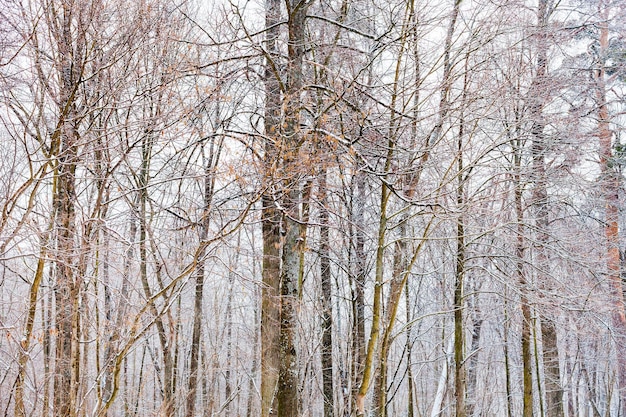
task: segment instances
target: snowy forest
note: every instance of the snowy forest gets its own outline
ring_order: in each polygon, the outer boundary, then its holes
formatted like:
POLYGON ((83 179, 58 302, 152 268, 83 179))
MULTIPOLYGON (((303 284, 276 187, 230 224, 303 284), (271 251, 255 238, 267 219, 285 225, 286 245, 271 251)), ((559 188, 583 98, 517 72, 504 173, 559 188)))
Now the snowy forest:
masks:
POLYGON ((0 416, 87 417, 173 416, 277 417, 626 417, 626 1, 615 0, 0 0, 0 416))

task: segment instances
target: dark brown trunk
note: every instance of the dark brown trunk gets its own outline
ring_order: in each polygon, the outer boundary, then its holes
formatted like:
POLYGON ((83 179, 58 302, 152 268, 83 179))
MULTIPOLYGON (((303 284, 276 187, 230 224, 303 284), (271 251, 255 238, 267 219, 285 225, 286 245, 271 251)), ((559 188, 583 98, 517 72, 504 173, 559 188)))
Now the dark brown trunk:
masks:
POLYGON ((531 344, 532 340, 531 329, 532 320, 531 315, 531 310, 527 296, 528 290, 528 285, 524 269, 524 243, 525 245, 522 193, 522 187, 520 175, 520 144, 518 141, 517 148, 517 153, 515 156, 516 163, 515 186, 515 207, 517 223, 516 256, 516 273, 521 295, 520 299, 520 303, 522 315, 522 326, 521 343, 523 370, 522 369, 523 381, 523 417, 533 417, 533 396, 532 363, 531 344))
POLYGON ((321 298, 322 306, 322 345, 321 350, 323 397, 324 397, 324 417, 330 417, 334 416, 333 362, 332 349, 333 345, 332 324, 332 288, 330 260, 329 219, 327 189, 327 168, 323 166, 319 181, 320 203, 320 272, 322 296, 321 298))

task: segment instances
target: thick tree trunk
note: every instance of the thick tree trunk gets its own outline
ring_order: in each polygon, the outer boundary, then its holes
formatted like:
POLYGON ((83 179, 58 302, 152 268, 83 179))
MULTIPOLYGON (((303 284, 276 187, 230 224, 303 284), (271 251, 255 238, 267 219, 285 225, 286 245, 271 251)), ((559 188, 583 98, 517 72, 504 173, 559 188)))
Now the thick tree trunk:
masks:
POLYGON ((285 101, 284 128, 281 135, 283 157, 282 168, 284 172, 283 189, 285 197, 282 203, 284 209, 282 222, 284 234, 282 248, 280 335, 280 352, 281 358, 279 374, 277 400, 278 417, 295 417, 299 415, 298 374, 297 352, 295 342, 300 264, 300 255, 304 248, 300 236, 300 204, 298 156, 301 144, 300 121, 300 98, 303 82, 303 63, 305 43, 305 19, 309 3, 298 0, 286 0, 289 33, 287 75, 287 84, 284 101, 285 101))
POLYGON ((281 226, 280 215, 275 202, 275 188, 279 185, 274 183, 274 173, 276 160, 279 156, 278 149, 281 104, 280 81, 278 72, 279 58, 277 43, 279 34, 280 8, 280 0, 266 0, 266 50, 268 54, 265 66, 265 114, 264 123, 266 138, 264 161, 265 191, 262 197, 262 228, 263 246, 261 306, 261 417, 269 417, 275 405, 274 400, 277 388, 280 363, 280 251, 281 241, 280 230, 281 226))
MULTIPOLYGON (((75 275, 75 261, 74 257, 75 247, 75 211, 74 206, 76 198, 75 189, 76 147, 77 136, 74 127, 66 127, 61 135, 62 146, 57 170, 56 185, 57 191, 55 195, 54 202, 56 217, 57 245, 55 297, 56 313, 55 322, 57 331, 56 342, 54 397, 54 409, 56 415, 75 416, 76 406, 78 383, 77 377, 79 372, 78 325, 79 284, 75 275)), ((65 126, 70 123, 64 122, 65 126)))
POLYGON ((57 33, 60 60, 58 71, 60 75, 60 98, 59 103, 60 119, 53 135, 51 148, 57 149, 56 160, 53 205, 55 215, 56 254, 55 258, 56 282, 54 287, 56 312, 55 320, 56 330, 54 394, 53 410, 55 414, 71 417, 75 416, 77 403, 79 366, 80 362, 78 340, 79 330, 78 307, 80 288, 75 272, 76 256, 75 240, 76 236, 75 213, 76 194, 75 173, 78 162, 78 143, 79 139, 75 103, 75 92, 80 81, 80 75, 74 62, 80 62, 80 56, 75 56, 82 48, 81 41, 72 39, 72 4, 64 3, 61 16, 50 16, 61 24, 61 33, 57 33))
MULTIPOLYGON (((539 0, 537 12, 537 25, 538 35, 536 72, 530 92, 530 116, 532 120, 532 165, 534 185, 533 192, 533 205, 538 234, 537 239, 537 254, 538 286, 542 289, 549 289, 550 274, 546 248, 549 239, 548 230, 549 223, 548 214, 548 199, 545 168, 545 122, 543 116, 544 103, 550 98, 546 95, 548 69, 547 54, 547 0, 539 0)), ((546 417, 562 417, 564 414, 557 341, 556 325, 551 316, 552 312, 549 305, 540 305, 541 310, 549 309, 540 315, 540 320, 542 335, 542 344, 544 379, 544 389, 546 393, 546 417)))

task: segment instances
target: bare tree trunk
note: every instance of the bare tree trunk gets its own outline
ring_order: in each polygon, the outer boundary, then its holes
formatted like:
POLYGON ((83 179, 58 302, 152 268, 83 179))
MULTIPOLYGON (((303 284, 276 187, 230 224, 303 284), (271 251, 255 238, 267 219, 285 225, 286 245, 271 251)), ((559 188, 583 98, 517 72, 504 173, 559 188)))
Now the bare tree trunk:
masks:
MULTIPOLYGON (((381 185, 381 191, 380 208, 381 212, 379 221, 378 232, 374 288, 373 299, 372 323, 369 336, 364 364, 362 379, 356 397, 356 413, 357 417, 361 417, 365 416, 365 398, 372 383, 372 379, 376 362, 375 357, 380 333, 380 329, 382 318, 382 293, 384 260, 385 238, 387 227, 387 207, 390 194, 390 190, 384 181, 381 185)), ((385 168, 385 172, 389 169, 391 161, 392 146, 390 146, 387 160, 385 168)))
POLYGON ((476 289, 474 288, 474 293, 468 301, 468 311, 470 311, 473 316, 473 322, 471 342, 469 355, 467 368, 467 396, 468 400, 466 405, 468 417, 474 417, 479 394, 477 390, 478 368, 478 353, 480 345, 480 337, 483 321, 478 303, 478 297, 476 289))
MULTIPOLYGON (((467 176, 464 165, 464 142, 465 128, 464 109, 461 108, 457 141, 457 174, 456 203, 459 214, 456 224, 456 244, 457 242, 454 300, 454 325, 455 345, 454 349, 455 367, 455 387, 456 417, 465 417, 469 414, 466 403, 467 375, 465 360, 465 344, 464 339, 465 325, 464 314, 465 297, 464 292, 466 264, 465 221, 464 215, 465 207, 465 183, 467 176)), ((465 105, 467 94, 469 75, 469 51, 465 58, 465 66, 461 107, 465 105)))
POLYGON ((283 224, 284 234, 282 248, 280 335, 280 352, 281 358, 279 374, 277 400, 278 417, 295 417, 299 415, 298 374, 297 352, 295 342, 300 264, 300 255, 304 248, 300 239, 299 188, 298 183, 299 177, 298 156, 301 145, 300 122, 300 97, 303 84, 303 62, 305 47, 305 18, 310 3, 299 0, 287 0, 288 30, 289 41, 288 46, 287 81, 284 102, 284 129, 281 135, 283 158, 282 163, 284 172, 283 189, 285 197, 283 201, 283 224))
POLYGON ((197 255, 198 262, 196 267, 195 278, 194 312, 189 371, 186 405, 187 406, 186 417, 192 417, 195 415, 196 396, 198 382, 200 343, 203 313, 202 312, 205 265, 204 257, 206 252, 206 248, 204 244, 208 236, 210 219, 210 213, 213 195, 215 180, 214 170, 219 160, 221 149, 221 143, 215 143, 216 139, 213 135, 210 139, 208 155, 205 155, 204 146, 202 150, 204 169, 204 184, 203 207, 202 216, 200 220, 199 242, 200 248, 197 255))
POLYGON ((593 75, 596 86, 596 103, 598 114, 598 124, 599 154, 602 177, 601 182, 602 192, 604 196, 605 213, 606 262, 611 301, 613 305, 612 319, 616 340, 617 373, 619 392, 620 415, 626 416, 626 348, 626 310, 624 302, 623 287, 620 270, 619 233, 619 212, 620 208, 619 195, 619 179, 614 167, 612 145, 613 134, 610 128, 610 118, 606 95, 605 74, 605 64, 604 60, 609 46, 609 5, 603 0, 599 0, 599 15, 601 20, 597 24, 599 28, 600 46, 593 75))
MULTIPOLYGON (((531 131, 533 139, 531 154, 533 158, 532 164, 534 184, 533 193, 533 202, 538 234, 537 239, 537 268, 539 272, 538 281, 540 289, 549 288, 549 265, 546 252, 546 248, 549 238, 547 230, 549 225, 548 212, 548 198, 546 185, 545 160, 545 142, 543 112, 544 102, 550 99, 545 95, 548 84, 547 75, 548 66, 547 59, 547 0, 539 0, 537 12, 538 18, 538 46, 536 72, 530 92, 530 116, 533 121, 531 131)), ((540 315, 540 320, 542 335, 542 344, 544 379, 544 387, 546 394, 546 417, 562 417, 564 414, 558 352, 556 328, 554 320, 550 316, 554 313, 550 310, 540 315)), ((539 307, 544 310, 550 306, 543 305, 539 307)))
MULTIPOLYGON (((148 262, 147 256, 148 230, 147 210, 148 200, 148 183, 152 150, 153 132, 146 132, 141 144, 142 154, 142 163, 139 178, 139 246, 140 276, 145 298, 149 301, 152 296, 152 291, 148 279, 148 272, 147 268, 148 262)), ((174 415, 174 355, 173 350, 175 347, 170 343, 162 315, 158 311, 154 303, 150 303, 150 311, 153 315, 162 351, 163 359, 163 402, 161 406, 162 413, 166 416, 169 417, 174 415)))
MULTIPOLYGON (((464 342, 464 319, 463 315, 464 305, 464 291, 465 265, 465 226, 463 216, 461 213, 457 221, 457 240, 456 263, 455 285, 454 296, 454 335, 455 343, 454 348, 455 370, 454 383, 455 387, 456 417, 465 417, 467 412, 465 403, 466 389, 466 382, 464 342)), ((457 206, 461 207, 464 203, 463 192, 463 160, 461 148, 462 140, 460 135, 458 141, 459 142, 458 169, 457 206)))
POLYGON ((280 64, 277 40, 279 36, 280 0, 266 0, 266 14, 265 18, 266 34, 265 46, 267 53, 265 67, 265 116, 264 121, 266 138, 264 161, 265 191, 262 197, 262 228, 263 242, 261 328, 261 417, 268 417, 272 412, 277 388, 280 363, 280 249, 281 242, 280 229, 280 215, 275 202, 274 170, 278 151, 277 143, 280 124, 281 98, 278 68, 280 64))
POLYGON ((76 198, 75 173, 78 162, 78 145, 79 137, 75 105, 73 101, 74 92, 80 80, 74 61, 81 62, 75 54, 72 36, 72 4, 63 3, 62 16, 51 16, 62 21, 61 32, 57 34, 59 51, 61 58, 59 72, 61 76, 60 106, 61 114, 57 129, 54 133, 53 141, 57 143, 57 148, 53 204, 55 215, 56 248, 57 252, 55 257, 56 281, 54 288, 56 311, 55 321, 56 329, 54 399, 54 414, 72 417, 76 415, 79 365, 80 361, 78 345, 78 311, 79 289, 78 279, 75 275, 75 204, 76 198))
MULTIPOLYGON (((351 237, 354 243, 354 257, 355 269, 353 274, 352 291, 352 316, 353 320, 352 327, 352 396, 354 402, 357 398, 358 390, 364 370, 366 353, 365 326, 365 302, 364 295, 366 276, 366 258, 364 248, 365 241, 364 230, 365 226, 364 213, 364 208, 366 197, 366 187, 364 174, 357 167, 353 177, 356 190, 352 190, 357 194, 352 198, 353 224, 353 232, 351 237)), ((356 407, 356 401, 353 405, 356 407)))
POLYGON ((45 263, 46 243, 44 240, 41 249, 34 278, 31 285, 29 301, 29 309, 26 321, 24 335, 20 344, 20 350, 18 358, 18 366, 19 364, 18 374, 15 385, 14 415, 17 417, 26 417, 26 411, 23 397, 24 383, 26 376, 26 367, 29 357, 29 352, 35 317, 37 309, 38 297, 39 288, 43 279, 45 263))
POLYGON ((412 327, 412 318, 411 311, 412 307, 409 289, 409 283, 407 280, 405 291, 405 297, 406 303, 405 307, 406 311, 406 320, 408 324, 406 332, 407 367, 408 398, 408 402, 407 404, 408 410, 407 417, 415 417, 415 410, 417 406, 414 384, 413 367, 412 360, 413 342, 411 333, 412 327))
POLYGON ((330 260, 329 219, 327 189, 327 166, 322 166, 319 181, 320 205, 320 212, 319 216, 320 224, 320 263, 322 318, 322 345, 321 349, 322 375, 322 380, 324 403, 324 417, 330 417, 334 416, 334 402, 333 359, 333 343, 332 326, 333 320, 332 316, 333 312, 332 307, 332 288, 330 260))
POLYGON ((533 417, 533 404, 534 400, 532 375, 531 332, 531 327, 532 321, 531 314, 531 310, 527 296, 528 290, 528 285, 524 269, 524 243, 525 245, 522 191, 523 192, 520 173, 521 167, 521 144, 518 139, 515 149, 515 186, 515 208, 517 224, 517 236, 515 248, 516 262, 516 270, 517 280, 520 287, 521 298, 520 302, 522 315, 522 332, 521 339, 523 370, 523 417, 533 417))

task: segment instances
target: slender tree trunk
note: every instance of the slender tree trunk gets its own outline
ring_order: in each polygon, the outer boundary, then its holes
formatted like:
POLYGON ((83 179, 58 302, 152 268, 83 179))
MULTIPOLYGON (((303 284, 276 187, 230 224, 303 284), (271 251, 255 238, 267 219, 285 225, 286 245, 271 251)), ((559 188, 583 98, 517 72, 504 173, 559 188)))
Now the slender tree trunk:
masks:
MULTIPOLYGON (((147 248, 148 238, 148 221, 147 217, 148 193, 148 184, 152 151, 153 132, 147 131, 142 141, 142 163, 139 178, 139 246, 140 276, 145 298, 149 301, 152 296, 152 292, 148 278, 148 252, 147 248)), ((163 358, 163 401, 161 407, 163 415, 169 417, 174 415, 174 382, 175 378, 174 373, 174 355, 173 350, 175 347, 170 343, 163 318, 159 313, 154 303, 150 303, 150 311, 153 315, 162 351, 163 358)))
MULTIPOLYGON (((467 375, 465 363, 465 349, 464 334, 465 330, 464 311, 465 297, 464 292, 466 263, 465 222, 464 214, 465 206, 465 184, 466 176, 464 164, 464 144, 465 126, 463 108, 461 108, 457 141, 457 174, 456 203, 459 214, 456 224, 456 244, 457 242, 454 300, 454 311, 455 345, 454 349, 455 367, 455 387, 456 417, 466 417, 468 413, 466 402, 466 381, 467 375)), ((465 66, 461 107, 465 105, 467 94, 469 75, 469 51, 465 59, 465 66)))
POLYGON ((515 163, 515 208, 517 224, 516 255, 516 273, 521 295, 520 303, 522 315, 522 330, 521 341, 523 369, 523 417, 532 417, 534 400, 532 374, 532 361, 531 344, 532 340, 531 329, 532 319, 531 314, 531 310, 527 296, 528 290, 528 285, 524 269, 524 248, 525 240, 524 233, 525 231, 523 213, 522 187, 520 171, 521 169, 521 144, 519 140, 516 146, 515 163))
POLYGON ((327 167, 323 166, 321 169, 319 184, 320 202, 320 212, 319 216, 320 224, 320 263, 322 318, 322 345, 321 349, 322 375, 322 380, 324 403, 324 417, 334 417, 334 411, 333 352, 332 317, 332 287, 330 263, 330 250, 328 201, 327 192, 327 167))
MULTIPOLYGON (((465 258, 465 226, 462 213, 457 220, 457 240, 456 263, 455 285, 454 296, 454 333, 455 343, 454 348, 455 370, 455 377, 454 375, 455 387, 456 417, 465 417, 467 412, 465 403, 466 389, 466 375, 464 363, 464 332, 465 330, 463 312, 464 308, 464 294, 465 258)), ((460 208, 463 204, 463 160, 461 152, 461 137, 459 138, 457 204, 460 208)))
POLYGON ((476 289, 474 289, 474 293, 468 301, 468 311, 471 311, 473 316, 473 322, 471 342, 469 355, 467 368, 467 417, 473 417, 477 406, 479 393, 477 390, 478 368, 478 353, 480 345, 480 337, 483 321, 478 303, 478 297, 476 289))
POLYGON ((598 114, 598 131, 600 164, 602 173, 601 182, 602 192, 604 196, 605 212, 606 263, 613 307, 612 318, 616 341, 617 373, 619 392, 620 415, 626 416, 626 348, 626 310, 624 302, 623 287, 620 270, 619 233, 619 213, 620 209, 619 194, 619 179, 614 167, 612 145, 613 134, 610 128, 610 119, 606 93, 604 60, 609 46, 609 7, 604 0, 600 0, 599 5, 600 22, 598 23, 600 39, 599 55, 596 62, 597 66, 593 73, 596 86, 596 103, 598 114))
MULTIPOLYGON (((364 397, 370 384, 368 380, 376 365, 378 369, 374 381, 374 415, 378 417, 386 417, 387 393, 387 364, 391 343, 391 333, 393 329, 402 291, 405 286, 410 267, 406 260, 406 218, 400 220, 400 237, 395 248, 393 277, 390 284, 384 330, 377 363, 370 362, 377 348, 379 327, 383 318, 381 314, 383 308, 382 301, 382 291, 384 268, 383 262, 387 221, 387 206, 391 191, 384 182, 381 191, 381 211, 377 247, 373 321, 369 342, 364 376, 356 399, 362 403, 357 408, 357 415, 364 414, 364 397)), ((385 161, 385 180, 391 167, 399 128, 396 111, 397 102, 400 94, 399 88, 403 65, 403 57, 412 32, 411 28, 414 18, 413 2, 407 2, 405 11, 400 48, 395 64, 395 71, 390 106, 388 150, 385 161)), ((414 180, 408 179, 407 193, 410 200, 415 188, 414 180)))
POLYGON ((355 188, 356 196, 352 198, 353 222, 354 259, 355 267, 352 286, 353 291, 352 296, 352 315, 353 319, 352 330, 352 382, 354 407, 356 408, 356 399, 358 395, 358 387, 360 386, 364 370, 366 353, 365 326, 365 302, 364 295, 366 276, 366 259, 364 247, 365 243, 364 229, 365 231, 364 209, 366 198, 366 187, 364 174, 356 167, 354 175, 355 188))
POLYGON ((503 334, 504 356, 505 375, 507 414, 508 417, 513 417, 513 402, 512 383, 510 361, 509 334, 509 327, 510 329, 509 320, 507 295, 505 292, 504 303, 504 313, 503 334))
POLYGON ((24 335, 20 344, 20 350, 18 358, 18 364, 19 366, 17 379, 15 383, 14 415, 17 417, 26 417, 26 411, 23 397, 24 383, 26 376, 26 367, 29 357, 30 345, 37 308, 39 288, 43 279, 44 272, 46 247, 47 243, 43 240, 41 249, 34 278, 31 285, 29 301, 29 309, 26 321, 24 335))
MULTIPOLYGON (((382 295, 385 241, 385 236, 387 228, 387 205, 389 200, 390 190, 384 181, 381 185, 381 191, 380 208, 381 212, 379 221, 375 273, 375 280, 373 298, 372 322, 368 341, 361 382, 359 386, 355 402, 356 404, 356 413, 357 417, 361 417, 365 416, 365 398, 371 385, 374 372, 374 368, 376 363, 375 356, 378 345, 382 315, 382 295)), ((386 170, 388 170, 390 163, 390 155, 388 155, 386 170)), ((389 153, 393 152, 393 147, 389 147, 389 153)))
POLYGON ((225 385, 225 399, 226 403, 223 408, 227 416, 231 416, 232 404, 234 400, 239 395, 233 389, 232 379, 233 353, 232 343, 233 331, 233 297, 235 278, 235 271, 241 259, 239 259, 241 250, 240 243, 241 234, 238 234, 236 250, 234 255, 234 259, 229 269, 228 280, 228 293, 226 301, 226 315, 225 319, 226 333, 226 369, 224 373, 225 385))
POLYGON ((207 156, 205 152, 204 146, 202 150, 204 169, 204 182, 203 205, 202 215, 200 222, 199 240, 200 248, 197 255, 198 262, 195 274, 195 282, 194 309, 192 339, 190 357, 188 384, 186 404, 187 408, 186 417, 192 417, 195 415, 195 410, 198 380, 200 343, 203 313, 202 312, 205 265, 204 257, 206 252, 206 248, 204 244, 208 236, 210 219, 210 213, 213 195, 215 180, 214 170, 218 162, 221 149, 221 143, 215 143, 215 137, 211 137, 207 156))
POLYGON ((407 367, 408 398, 407 408, 408 407, 407 417, 415 417, 415 410, 417 406, 415 392, 412 360, 413 342, 411 333, 412 327, 412 320, 413 320, 411 312, 412 307, 409 288, 409 281, 406 281, 405 298, 406 302, 405 306, 406 312, 406 320, 408 324, 406 332, 407 367))

